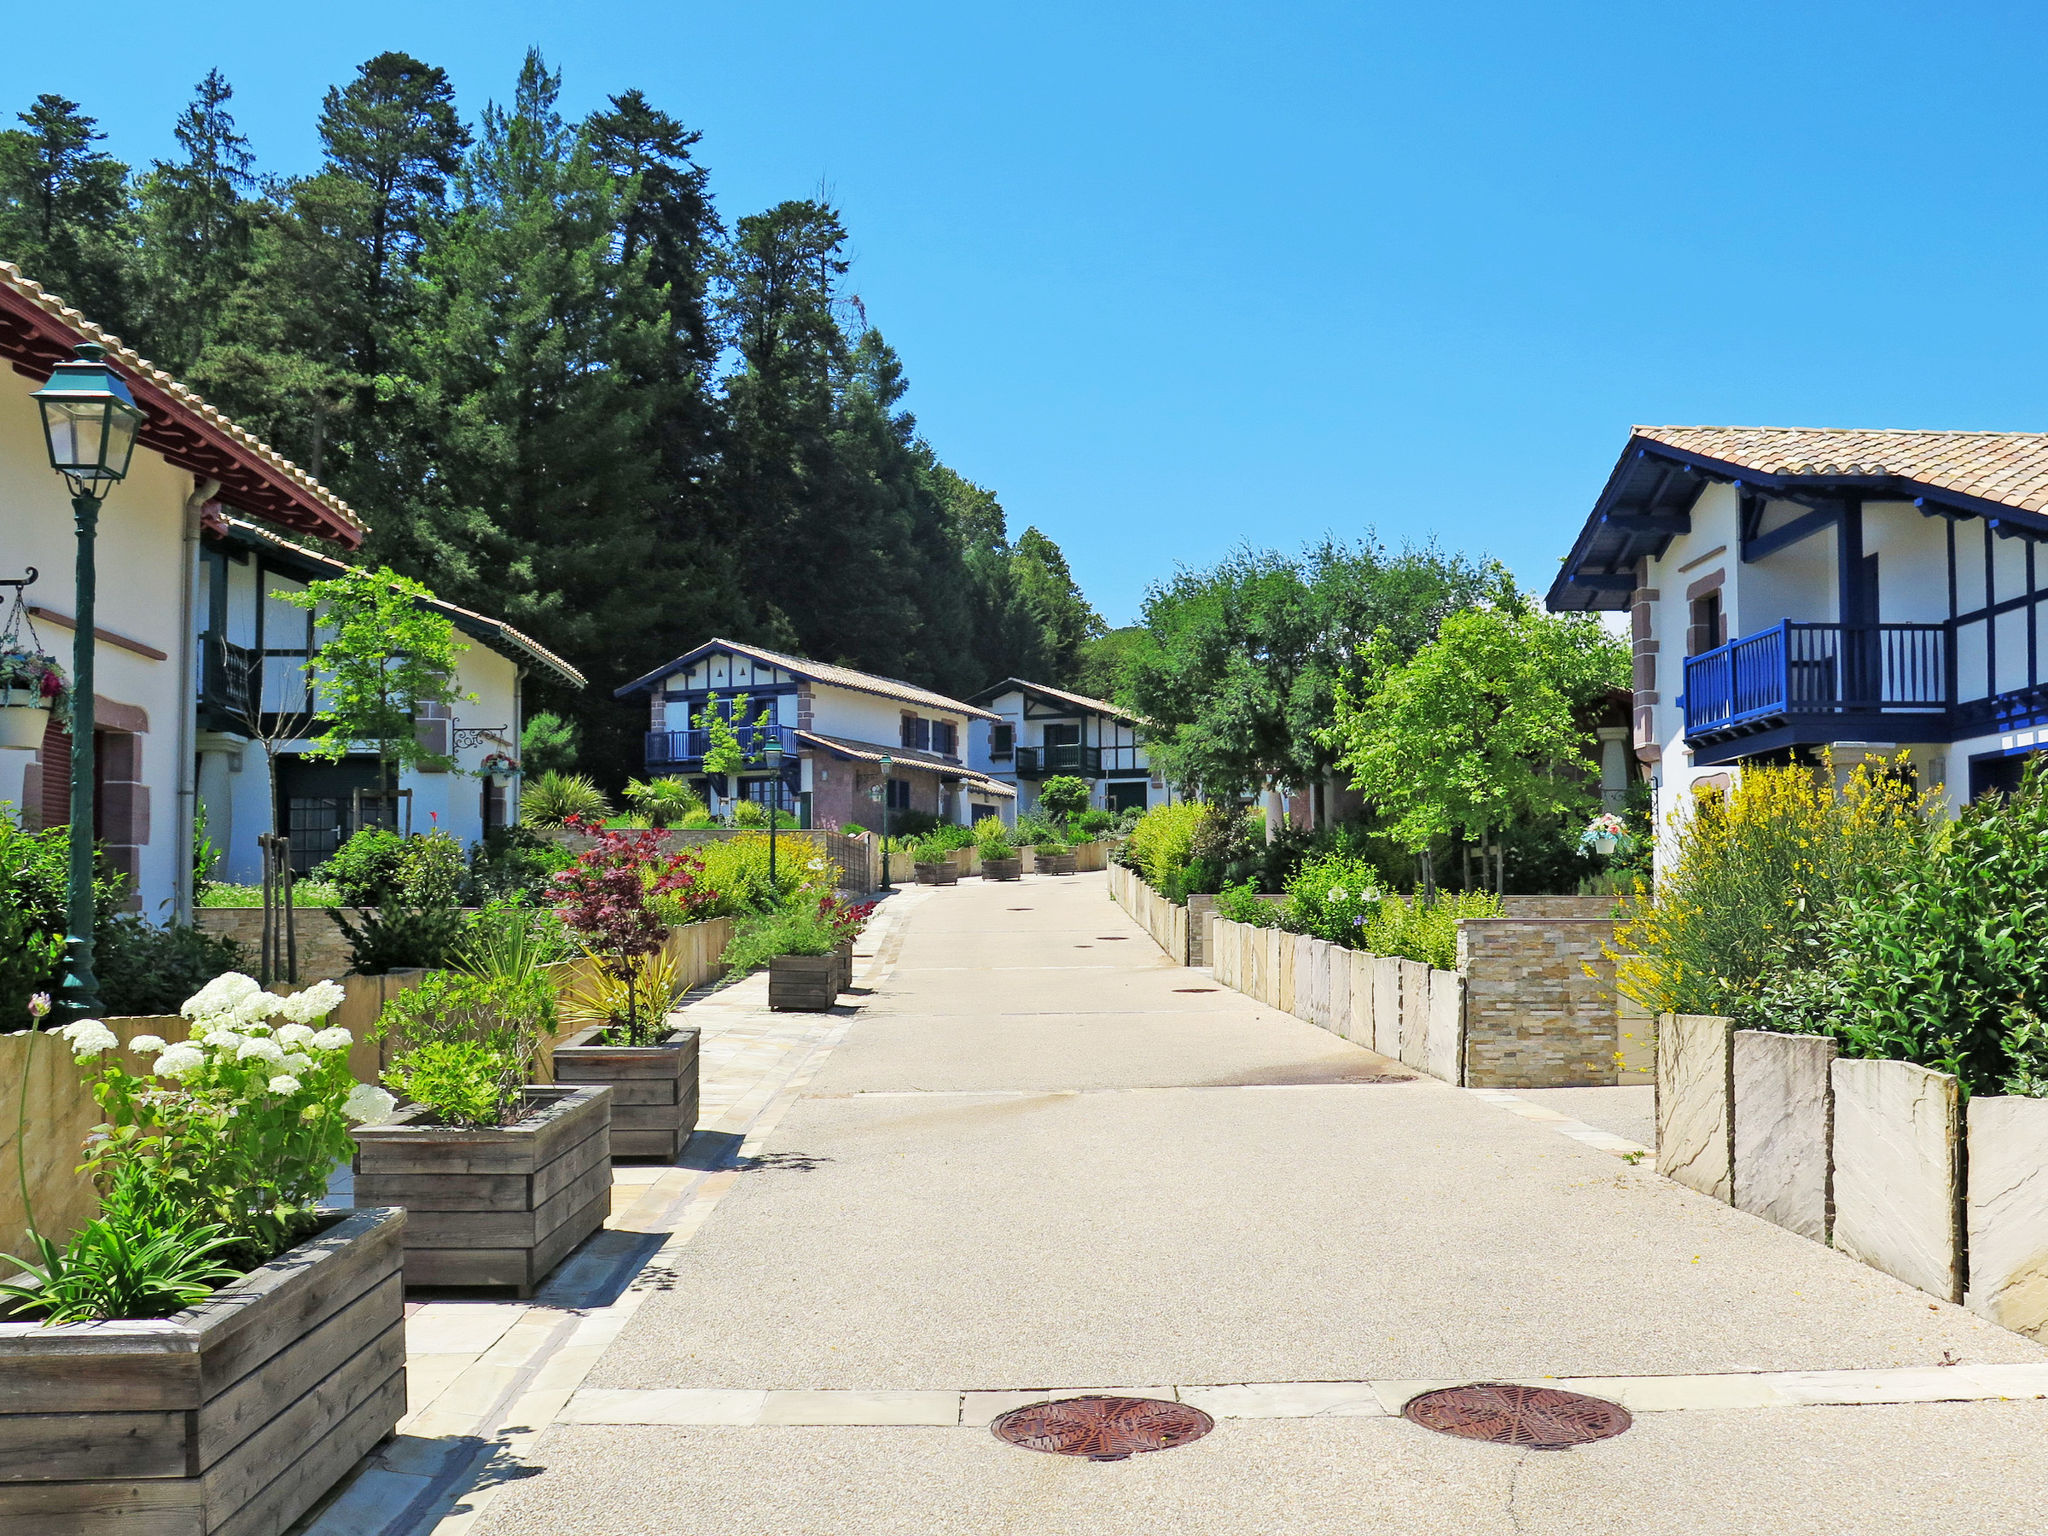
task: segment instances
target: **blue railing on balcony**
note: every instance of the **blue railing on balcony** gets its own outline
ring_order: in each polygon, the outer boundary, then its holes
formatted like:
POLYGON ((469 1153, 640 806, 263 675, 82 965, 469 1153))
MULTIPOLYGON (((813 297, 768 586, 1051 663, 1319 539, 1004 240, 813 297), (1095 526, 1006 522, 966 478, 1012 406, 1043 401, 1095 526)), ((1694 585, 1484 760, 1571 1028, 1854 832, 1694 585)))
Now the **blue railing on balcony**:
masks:
MULTIPOLYGON (((648 769, 677 767, 701 762, 709 746, 709 732, 702 728, 648 732, 645 739, 645 762, 648 769)), ((757 757, 771 732, 779 739, 785 756, 792 759, 798 750, 794 727, 772 726, 757 731, 751 727, 742 727, 738 733, 742 745, 751 759, 757 757)))
POLYGON ((1941 624, 1850 625, 1787 621, 1686 659, 1684 703, 1687 737, 1753 728, 1784 716, 1941 713, 1951 706, 1949 635, 1941 624))

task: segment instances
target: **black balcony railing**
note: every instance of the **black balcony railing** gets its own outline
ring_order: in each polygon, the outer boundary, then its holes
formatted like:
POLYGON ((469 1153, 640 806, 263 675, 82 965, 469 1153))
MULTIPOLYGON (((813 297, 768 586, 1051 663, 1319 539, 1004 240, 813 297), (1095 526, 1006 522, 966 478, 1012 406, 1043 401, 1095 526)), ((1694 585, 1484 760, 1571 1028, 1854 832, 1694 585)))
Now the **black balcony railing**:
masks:
POLYGON ((1102 749, 1096 746, 1069 743, 1038 747, 1016 747, 1015 772, 1019 778, 1032 780, 1063 774, 1092 779, 1102 775, 1102 749))
MULTIPOLYGON (((684 767, 701 763, 710 746, 709 732, 702 727, 679 730, 651 731, 645 737, 645 762, 648 769, 684 767)), ((794 757, 798 749, 794 727, 772 726, 763 728, 741 727, 736 734, 751 760, 757 759, 771 732, 779 740, 786 757, 794 757)))
POLYGON ((1949 636, 1941 624, 1850 624, 1785 622, 1686 659, 1684 709, 1688 739, 1753 731, 1794 717, 1940 715, 1952 706, 1949 636))

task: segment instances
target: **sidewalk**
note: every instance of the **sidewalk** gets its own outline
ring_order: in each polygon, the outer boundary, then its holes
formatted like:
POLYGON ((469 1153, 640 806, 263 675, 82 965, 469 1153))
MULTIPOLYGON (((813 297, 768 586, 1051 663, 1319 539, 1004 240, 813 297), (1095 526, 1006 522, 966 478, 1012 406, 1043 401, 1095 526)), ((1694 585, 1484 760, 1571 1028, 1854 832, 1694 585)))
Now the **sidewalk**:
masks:
POLYGON ((542 1398, 459 1521, 491 1536, 606 1533, 1298 1532, 2032 1532, 2040 1527, 2048 1351, 1805 1241, 1677 1187, 1559 1129, 1604 1112, 1597 1101, 1560 1102, 1533 1117, 1422 1077, 1171 965, 1088 876, 922 892, 899 908, 875 980, 841 1041, 812 1041, 801 1095, 787 1098, 758 1159, 693 1235, 663 1247, 659 1278, 604 1315, 610 1343, 542 1398), (1537 1454, 1435 1436, 1392 1415, 1418 1385, 1586 1377, 1639 1412, 1627 1435, 1569 1452, 1537 1454), (1216 1430, 1187 1448, 1105 1465, 1007 1448, 984 1427, 1003 1407, 1105 1387, 1182 1397, 1217 1416, 1216 1430))

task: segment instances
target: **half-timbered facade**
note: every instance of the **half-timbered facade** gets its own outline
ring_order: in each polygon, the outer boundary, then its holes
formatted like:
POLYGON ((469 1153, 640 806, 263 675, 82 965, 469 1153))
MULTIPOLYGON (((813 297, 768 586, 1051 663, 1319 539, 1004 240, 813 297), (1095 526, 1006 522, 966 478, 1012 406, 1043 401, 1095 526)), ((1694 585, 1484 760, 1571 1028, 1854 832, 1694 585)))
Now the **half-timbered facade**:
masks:
POLYGON ((1634 649, 1633 750, 1659 786, 1660 820, 1693 786, 1727 775, 1748 761, 1809 757, 1831 747, 1839 764, 1869 752, 1902 753, 1923 787, 1940 787, 1949 805, 2016 783, 2025 759, 2048 747, 2048 654, 2044 654, 2048 576, 2048 433, 1637 427, 1548 595, 1552 609, 1628 612, 1634 649))
POLYGON ((975 728, 973 767, 1016 790, 1018 810, 1034 808, 1040 783, 1056 774, 1078 777, 1089 783, 1091 806, 1120 811, 1168 803, 1175 797, 1163 778, 1150 768, 1139 721, 1112 703, 1021 679, 1009 678, 973 696, 994 717, 975 728))
POLYGON ((921 813, 962 824, 1012 799, 1015 791, 968 766, 968 727, 995 719, 988 711, 899 680, 716 638, 617 691, 618 698, 645 698, 649 710, 644 763, 649 776, 682 777, 723 814, 743 799, 779 805, 807 827, 880 826, 883 808, 921 813), (705 761, 717 744, 707 718, 714 715, 736 726, 748 761, 738 772, 711 772, 705 761), (783 752, 780 772, 770 772, 765 747, 772 738, 783 752))

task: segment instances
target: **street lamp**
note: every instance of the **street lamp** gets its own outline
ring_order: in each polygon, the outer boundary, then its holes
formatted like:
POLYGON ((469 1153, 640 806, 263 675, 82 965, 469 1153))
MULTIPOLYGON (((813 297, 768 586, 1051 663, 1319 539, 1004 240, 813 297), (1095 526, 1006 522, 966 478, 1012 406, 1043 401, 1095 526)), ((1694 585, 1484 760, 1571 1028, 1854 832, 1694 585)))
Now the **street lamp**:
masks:
POLYGON ((889 777, 893 764, 893 758, 886 754, 881 757, 882 785, 882 887, 885 891, 891 888, 889 857, 889 812, 890 808, 889 777))
POLYGON ((768 810, 770 846, 770 868, 771 888, 777 890, 776 838, 782 769, 783 750, 779 736, 779 728, 771 727, 772 732, 764 750, 765 761, 770 773, 770 798, 768 810))
POLYGON ((126 477, 143 414, 125 383, 105 361, 105 348, 89 343, 77 346, 75 358, 55 365, 45 386, 31 395, 39 404, 51 466, 65 478, 71 490, 77 541, 75 592, 67 940, 62 996, 66 1009, 76 1018, 99 1012, 98 985, 93 971, 95 754, 94 750, 95 540, 100 503, 113 485, 126 477))

